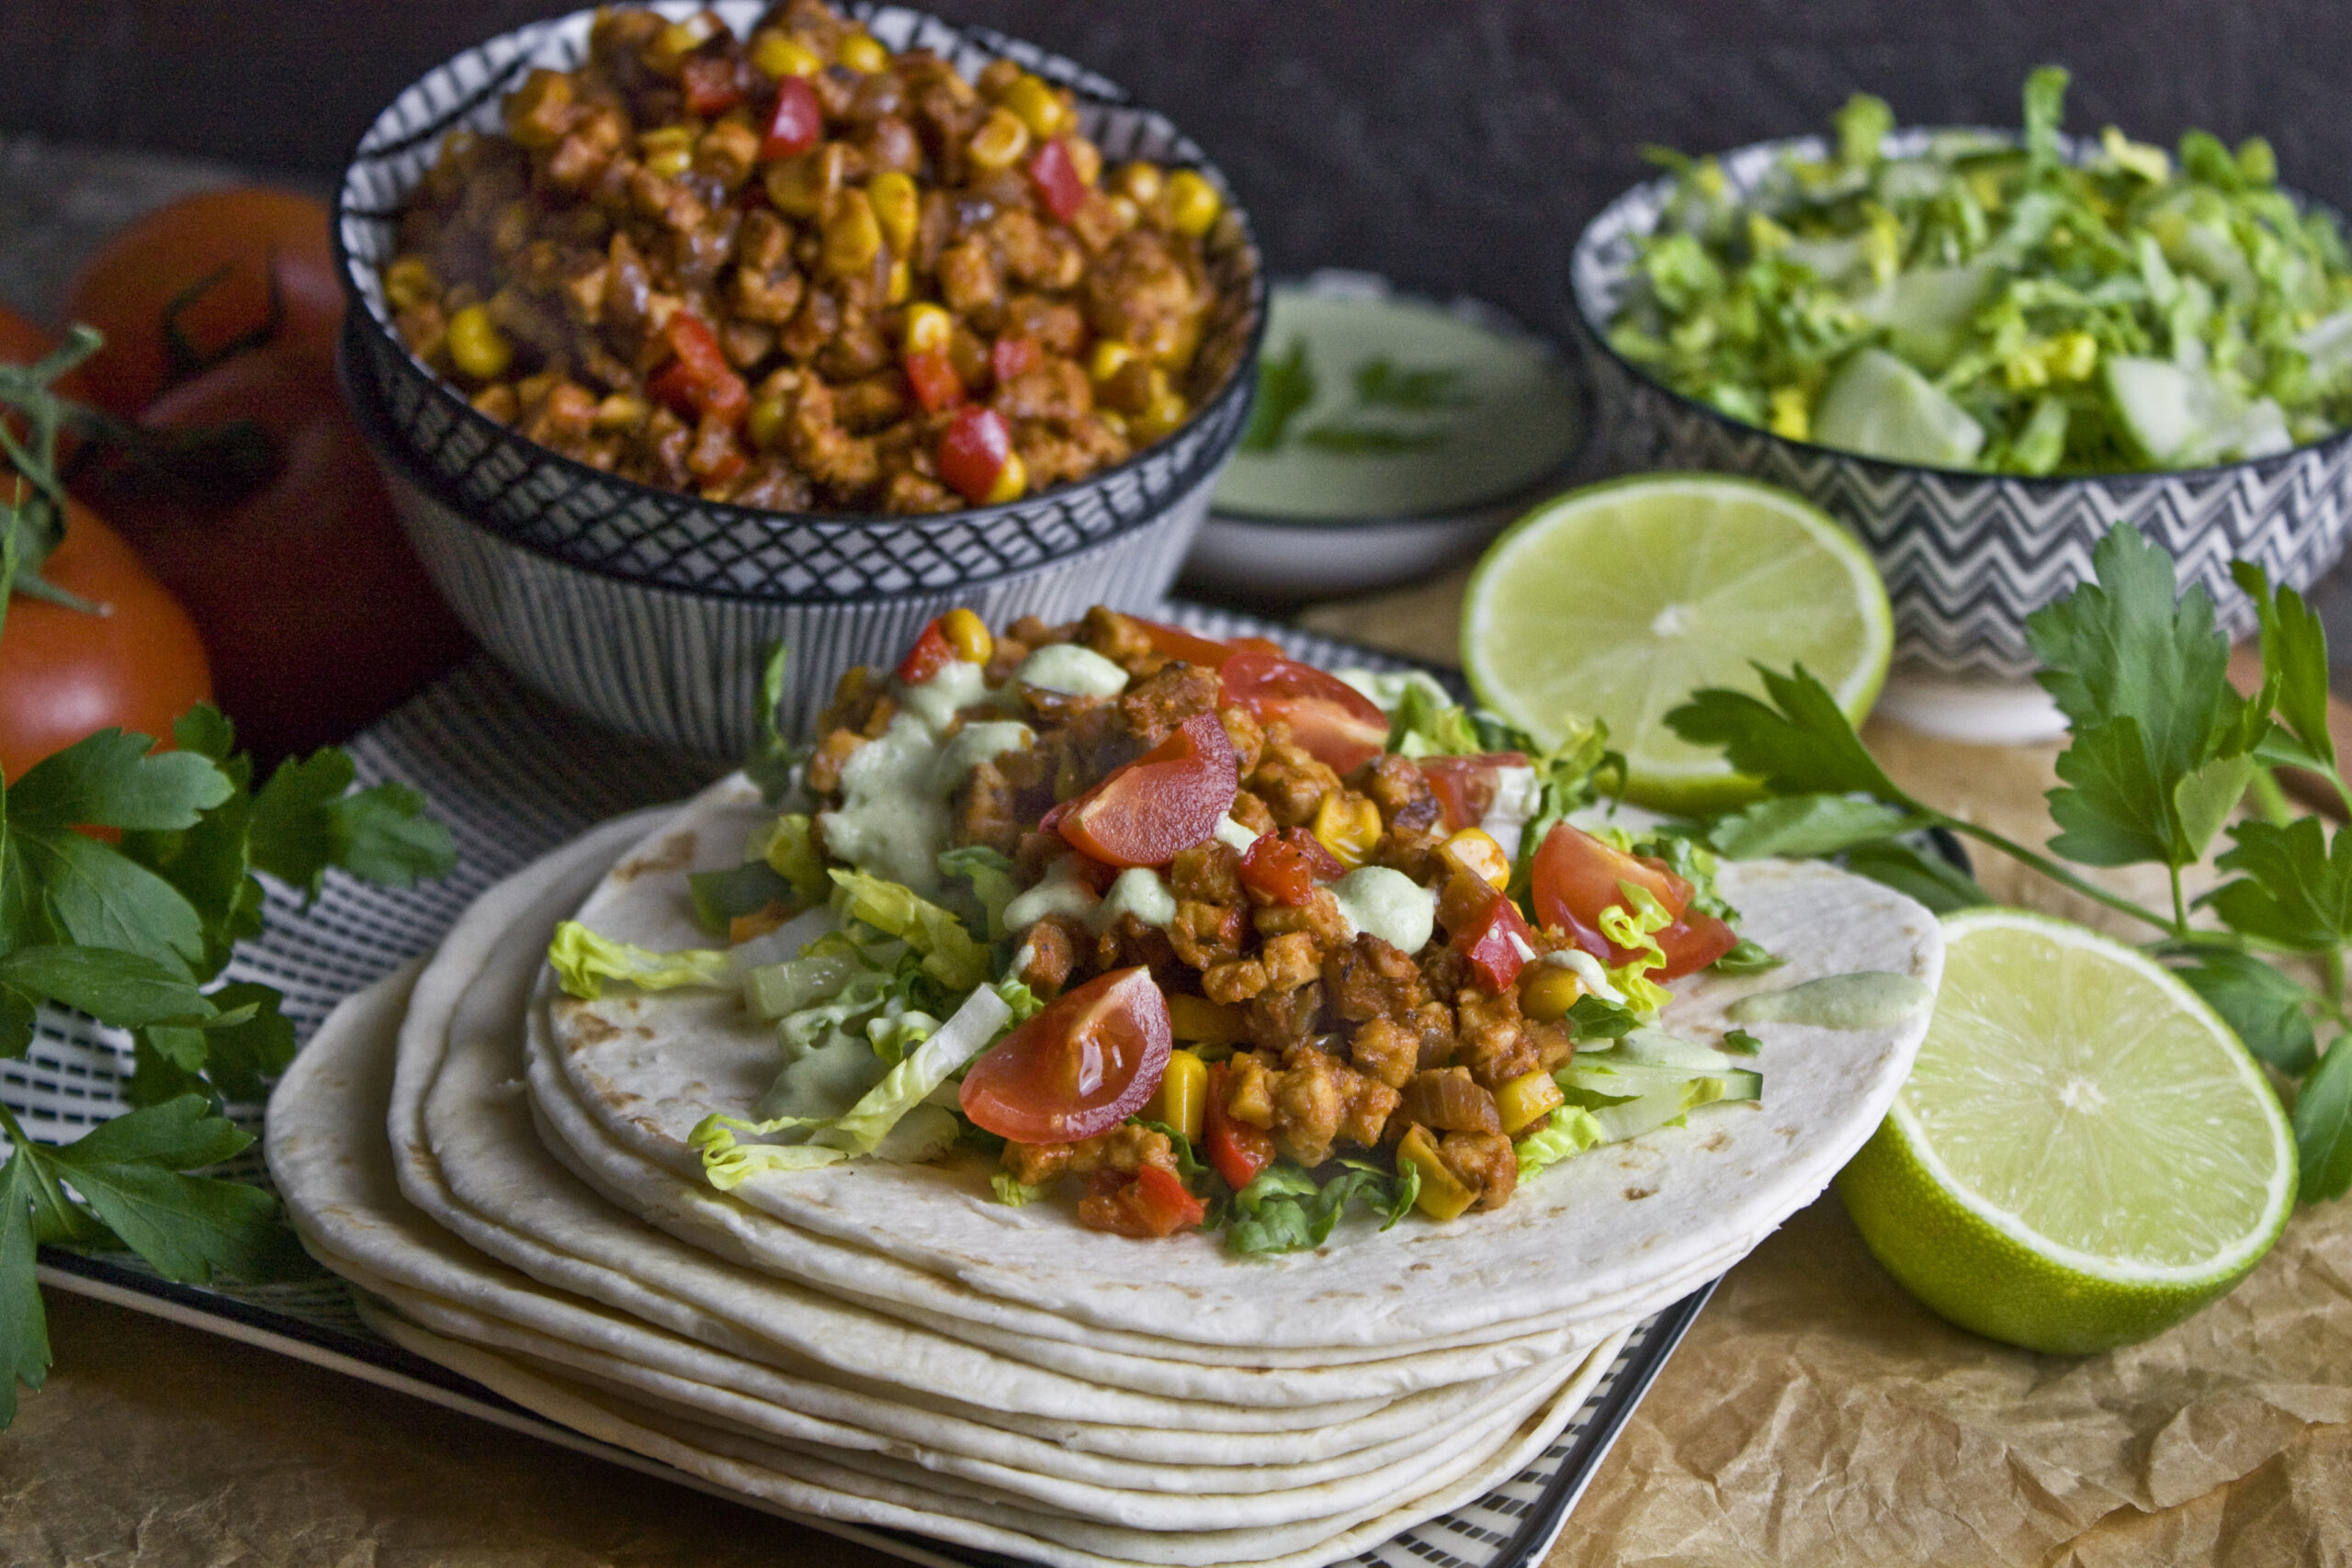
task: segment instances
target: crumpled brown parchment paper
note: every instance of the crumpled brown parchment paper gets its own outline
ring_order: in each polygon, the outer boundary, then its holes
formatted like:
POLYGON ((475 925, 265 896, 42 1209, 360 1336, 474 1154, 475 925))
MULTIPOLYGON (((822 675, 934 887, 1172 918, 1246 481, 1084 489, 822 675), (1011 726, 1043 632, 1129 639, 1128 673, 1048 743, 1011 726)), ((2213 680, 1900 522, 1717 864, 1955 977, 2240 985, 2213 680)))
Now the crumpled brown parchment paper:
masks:
MULTIPOLYGON (((1913 1301, 1872 1259, 1833 1191, 1802 1213, 1731 1271, 1601 1468, 1551 1557, 1552 1568, 1742 1568, 1915 1564, 1953 1568, 2211 1568, 2352 1563, 2352 1201, 2297 1213, 2279 1244, 2236 1292, 2148 1344, 2087 1359, 2033 1355, 1950 1327, 1913 1301)), ((1874 723, 1865 737, 1895 780, 1938 807, 2036 845, 2051 835, 2043 802, 2058 748, 1965 746, 1874 723)), ((1301 623, 1317 631, 1455 664, 1461 574, 1420 588, 1307 612, 1301 623)), ((2132 934, 2129 922, 1989 851, 1977 852, 1978 875, 1995 897, 2132 934)), ((2145 868, 2111 876, 2118 889, 2162 904, 2165 879, 2145 868)))

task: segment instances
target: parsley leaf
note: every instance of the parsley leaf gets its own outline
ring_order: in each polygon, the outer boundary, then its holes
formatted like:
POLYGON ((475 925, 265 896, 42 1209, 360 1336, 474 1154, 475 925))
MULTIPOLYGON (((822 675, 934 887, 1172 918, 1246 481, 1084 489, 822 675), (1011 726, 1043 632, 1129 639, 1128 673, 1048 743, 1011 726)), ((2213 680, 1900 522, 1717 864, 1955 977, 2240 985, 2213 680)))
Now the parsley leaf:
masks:
POLYGON ((2253 955, 2227 948, 2199 944, 2174 949, 2172 956, 2194 960, 2175 965, 2174 972, 2213 1008, 2255 1056, 2284 1073, 2296 1077, 2308 1072, 2317 1058, 2313 1027, 2304 1009, 2305 990, 2272 965, 2253 955))
POLYGON ((2293 1115, 2301 1176, 2299 1196, 2303 1202, 2315 1202, 2342 1196, 2352 1188, 2352 1050, 2340 1035, 2304 1082, 2297 1097, 2293 1115))
POLYGON ((1834 853, 1863 842, 1897 834, 1918 825, 1909 815, 1876 801, 1840 795, 1808 794, 1769 798, 1717 819, 1708 829, 1708 840, 1720 853, 1733 860, 1781 857, 1800 858, 1834 853))
POLYGON ((14 1421, 17 1382, 38 1391, 52 1360, 35 1271, 36 1240, 32 1217, 36 1204, 43 1201, 30 1148, 19 1145, 0 1170, 0 1428, 14 1421))
POLYGON ((245 1150, 252 1135, 209 1112, 204 1099, 192 1094, 104 1122, 72 1145, 38 1151, 37 1158, 54 1168, 124 1242, 167 1278, 185 1282, 207 1283, 217 1270, 244 1279, 266 1279, 280 1271, 289 1258, 288 1234, 276 1223, 277 1201, 262 1189, 228 1180, 181 1174, 187 1169, 218 1164, 245 1150))
POLYGON ((1995 902, 1969 874, 1937 854, 1928 853, 1899 839, 1885 839, 1853 847, 1841 857, 1845 868, 1910 897, 1939 916, 1995 902))
POLYGON ((1778 795, 1861 794, 1908 804, 1908 800, 1869 754, 1830 693, 1800 664, 1785 675, 1757 667, 1770 702, 1724 687, 1703 689, 1665 716, 1676 735, 1695 745, 1721 747, 1735 770, 1759 779, 1778 795))
POLYGON ((2273 596, 2264 570, 2252 562, 2232 562, 2233 577, 2254 602, 2260 618, 2260 640, 2266 674, 2277 682, 2276 707, 2278 717, 2320 766, 2333 768, 2336 760, 2328 723, 2329 668, 2324 627, 2316 613, 2292 589, 2281 589, 2273 596))
POLYGON ((424 797, 403 784, 385 784, 354 793, 356 768, 346 752, 331 748, 281 764, 254 798, 250 835, 252 865, 315 898, 329 867, 345 869, 369 881, 406 886, 419 879, 445 874, 455 863, 454 848, 447 827, 423 815, 424 797))
POLYGON ((2216 859, 2219 868, 2245 874, 2203 898, 2234 930, 2294 951, 2322 953, 2352 940, 2352 836, 2341 829, 2326 843, 2317 818, 2304 818, 2284 826, 2252 818, 2232 828, 2234 847, 2216 859))
POLYGON ((86 825, 129 829, 167 829, 192 827, 202 810, 220 805, 232 793, 232 783, 209 757, 179 751, 153 753, 152 738, 108 728, 93 734, 29 769, 7 792, 11 830, 44 833, 86 825))
POLYGON ((1262 354, 1258 364, 1254 403, 1250 418, 1238 446, 1245 453, 1270 453, 1280 450, 1292 422, 1314 400, 1317 390, 1303 339, 1294 339, 1283 355, 1262 354))
POLYGON ((1290 1161, 1277 1159, 1235 1196, 1233 1216, 1225 1234, 1228 1249, 1242 1255, 1305 1250, 1325 1243, 1350 1201, 1360 1200, 1383 1221, 1383 1230, 1394 1225, 1411 1209, 1419 1195, 1419 1175, 1408 1168, 1395 1175, 1367 1164, 1342 1160, 1343 1171, 1318 1186, 1312 1175, 1290 1161))

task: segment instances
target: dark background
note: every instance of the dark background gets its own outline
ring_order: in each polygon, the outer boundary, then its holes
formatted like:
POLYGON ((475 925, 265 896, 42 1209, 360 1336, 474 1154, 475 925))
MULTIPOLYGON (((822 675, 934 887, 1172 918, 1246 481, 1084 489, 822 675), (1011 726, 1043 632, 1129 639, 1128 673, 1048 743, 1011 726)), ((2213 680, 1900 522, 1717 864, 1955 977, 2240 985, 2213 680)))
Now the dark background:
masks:
MULTIPOLYGON (((1904 122, 2015 123, 2018 85, 2030 65, 2055 61, 2075 71, 2069 127, 2090 133, 2112 120, 2138 137, 2169 142, 2187 126, 2273 140, 2286 180, 2338 205, 2352 203, 2352 125, 2344 86, 2352 60, 2352 6, 2324 0, 1782 0, 1750 5, 1663 0, 933 0, 940 13, 1024 36, 1107 73, 1188 129, 1236 179, 1278 271, 1357 265, 1430 292, 1482 294, 1538 325, 1563 326, 1566 255, 1581 221, 1644 171, 1636 150, 1655 141, 1698 152, 1815 128, 1856 87, 1887 96, 1904 122)), ((0 0, 0 131, 212 157, 324 182, 375 111, 425 66, 492 33, 565 7, 560 0, 0 0)))

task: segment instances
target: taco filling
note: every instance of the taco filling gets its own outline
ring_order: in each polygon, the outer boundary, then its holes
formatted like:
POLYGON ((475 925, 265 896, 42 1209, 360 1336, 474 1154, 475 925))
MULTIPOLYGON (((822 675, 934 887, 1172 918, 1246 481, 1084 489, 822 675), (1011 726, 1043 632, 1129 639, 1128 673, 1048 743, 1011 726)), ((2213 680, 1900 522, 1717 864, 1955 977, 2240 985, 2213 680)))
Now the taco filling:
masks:
POLYGON ((608 978, 645 987, 736 985, 780 1043, 775 1083, 751 1115, 709 1118, 694 1135, 714 1183, 865 1157, 922 1161, 964 1143, 998 1150, 997 1198, 1069 1204, 1082 1225, 1140 1238, 1210 1227, 1241 1253, 1318 1247, 1351 1204, 1391 1224, 1415 1210, 1435 1222, 1499 1207, 1544 1167, 1667 1124, 1710 1102, 1758 1100, 1753 1042, 1737 1030, 1701 1042, 1659 1027, 1668 983, 1703 968, 1769 965, 1714 889, 1713 855, 1670 826, 1616 826, 1600 800, 1606 739, 1593 728, 1550 752, 1421 674, 1326 673, 1255 637, 1219 640, 1098 607, 1068 626, 1026 617, 994 636, 967 610, 934 620, 894 671, 851 671, 800 767, 766 775, 776 814, 749 842, 741 866, 693 877, 696 913, 729 947, 649 953, 567 923, 550 954, 565 989, 589 997, 608 978))

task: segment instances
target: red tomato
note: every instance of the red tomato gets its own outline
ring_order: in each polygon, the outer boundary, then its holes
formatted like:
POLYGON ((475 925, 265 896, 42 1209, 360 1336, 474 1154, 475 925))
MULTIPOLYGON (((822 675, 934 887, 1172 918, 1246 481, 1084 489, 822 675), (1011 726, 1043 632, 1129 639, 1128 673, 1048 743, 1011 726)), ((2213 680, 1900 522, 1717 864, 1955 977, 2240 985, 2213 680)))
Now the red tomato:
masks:
POLYGON ((169 740, 173 721, 213 693, 205 649, 187 613, 119 536, 77 502, 68 502, 65 537, 45 562, 42 573, 55 585, 108 606, 110 614, 96 615, 21 594, 12 595, 0 638, 0 773, 11 784, 35 763, 100 728, 116 728, 169 740))
POLYGON ((967 392, 948 354, 943 349, 911 351, 903 356, 902 367, 915 398, 926 413, 938 413, 961 404, 967 392))
POLYGON ((927 681, 947 664, 956 661, 957 654, 944 634, 939 617, 929 623, 897 669, 896 673, 900 682, 912 685, 927 681))
POLYGON ((821 106, 806 80, 787 75, 779 82, 777 98, 763 140, 761 156, 770 161, 797 156, 815 148, 823 136, 823 118, 821 106))
POLYGON ((1027 171, 1033 186, 1041 203, 1057 222, 1069 223, 1081 207, 1088 193, 1064 141, 1057 137, 1046 141, 1030 161, 1027 171))
POLYGON ((1452 945, 1463 955, 1487 990, 1498 994, 1514 985, 1532 951, 1532 933, 1515 904, 1500 890, 1492 888, 1473 919, 1462 929, 1450 933, 1452 945))
POLYGON ((194 617, 210 652, 222 705, 239 726, 241 739, 264 761, 345 738, 465 656, 470 641, 438 596, 401 533, 390 491, 339 400, 328 344, 291 344, 236 357, 161 399, 142 422, 157 428, 196 429, 251 419, 272 439, 281 456, 280 472, 261 491, 229 506, 121 498, 108 507, 120 530, 194 617))
POLYGON ((1043 351, 1036 340, 1023 336, 1009 336, 997 339, 990 348, 990 370, 996 384, 1003 386, 1043 363, 1043 351))
POLYGON ((1280 646, 1264 637, 1244 637, 1227 640, 1215 639, 1167 624, 1133 616, 1128 618, 1144 630, 1150 646, 1163 656, 1216 671, 1239 651, 1257 651, 1282 658, 1280 646))
POLYGON ((80 368, 88 400, 125 418, 135 418, 169 386, 196 373, 235 346, 258 341, 332 344, 343 320, 345 300, 330 246, 328 210, 311 197, 266 188, 240 187, 198 193, 160 209, 125 228, 85 263, 69 288, 64 316, 96 327, 107 339, 103 349, 80 368), (270 333, 272 278, 281 311, 277 331, 270 333), (184 344, 175 355, 170 339, 169 325, 175 324, 184 344))
POLYGON ((972 404, 957 410, 939 443, 935 457, 940 478, 974 504, 984 503, 994 490, 1012 453, 1012 431, 1001 414, 983 405, 972 404))
POLYGON ((662 333, 676 358, 648 382, 648 390, 684 417, 707 416, 730 425, 741 422, 751 403, 748 386, 728 363, 711 328, 690 312, 682 310, 673 313, 662 333))
POLYGON ((1513 752, 1464 757, 1425 757, 1417 760, 1441 806, 1449 832, 1479 826, 1491 807, 1498 781, 1498 770, 1503 766, 1526 767, 1525 754, 1513 752))
POLYGON ((1064 805, 1054 826, 1065 840, 1082 853, 1112 866, 1164 866, 1180 852, 1211 838, 1220 818, 1234 803, 1238 788, 1238 763, 1229 740, 1215 714, 1194 715, 1145 756, 1116 770, 1091 789, 1064 805))
POLYGON ((1286 721, 1297 744, 1343 775, 1381 753, 1388 737, 1389 723, 1375 704, 1334 676, 1300 662, 1256 649, 1245 649, 1227 660, 1221 669, 1223 702, 1246 709, 1262 724, 1286 721))
POLYGON ((1072 990, 1022 1024, 972 1064, 960 1089, 963 1113, 982 1129, 1018 1143, 1039 1144, 1073 1142, 1116 1127, 1145 1105, 1160 1082, 1171 1050, 1172 1032, 1165 998, 1143 965, 1106 974, 1072 990))
POLYGON ((680 82, 689 110, 708 119, 720 115, 741 100, 742 94, 735 62, 730 57, 695 54, 681 63, 680 82))
POLYGON ((1344 874, 1345 867, 1306 829, 1295 827, 1277 834, 1260 835, 1243 855, 1238 874, 1243 885, 1275 903, 1295 908, 1309 903, 1317 882, 1335 880, 1344 874))
POLYGON ((1227 1065, 1220 1063, 1209 1066, 1204 1108, 1204 1145, 1210 1164, 1238 1193, 1272 1162, 1276 1153, 1270 1132, 1230 1118, 1226 1110, 1227 1065))
POLYGON ((1097 1169, 1090 1179, 1090 1192, 1080 1204, 1080 1221, 1091 1228, 1140 1239, 1164 1237, 1181 1230, 1197 1227, 1205 1217, 1205 1205, 1184 1187, 1180 1178, 1162 1167, 1145 1165, 1131 1178, 1124 1178, 1112 1169, 1097 1169))
POLYGON ((1667 961, 1664 970, 1651 973, 1652 979, 1673 980, 1711 964, 1736 944, 1737 938, 1725 922, 1709 914, 1683 918, 1692 891, 1690 884, 1654 858, 1631 856, 1566 823, 1555 824, 1537 852, 1532 869, 1534 908, 1542 925, 1565 931, 1582 948, 1612 966, 1629 963, 1635 954, 1610 941, 1600 929, 1600 917, 1607 908, 1626 904, 1621 883, 1644 888, 1677 919, 1655 936, 1667 961))

